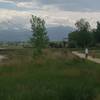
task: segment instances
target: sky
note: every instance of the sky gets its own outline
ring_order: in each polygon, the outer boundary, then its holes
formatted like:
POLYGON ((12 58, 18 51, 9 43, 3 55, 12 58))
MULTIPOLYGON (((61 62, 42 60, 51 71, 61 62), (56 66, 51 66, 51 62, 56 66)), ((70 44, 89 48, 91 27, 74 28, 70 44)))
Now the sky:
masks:
POLYGON ((92 28, 95 28, 96 26, 96 22, 99 21, 100 21, 100 8, 99 3, 100 5, 100 0, 0 0, 0 30, 14 30, 18 31, 27 30, 31 30, 30 19, 32 14, 37 16, 40 17, 46 21, 46 27, 50 28, 53 27, 61 26, 68 27, 66 26, 75 28, 75 22, 82 18, 89 21, 91 25, 92 28))

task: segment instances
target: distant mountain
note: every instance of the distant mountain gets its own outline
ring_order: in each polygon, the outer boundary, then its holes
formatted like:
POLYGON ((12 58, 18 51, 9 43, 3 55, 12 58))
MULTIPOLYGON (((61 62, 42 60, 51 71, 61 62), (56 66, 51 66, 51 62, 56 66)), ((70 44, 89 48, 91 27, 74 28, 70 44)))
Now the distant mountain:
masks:
POLYGON ((62 38, 64 38, 68 37, 68 33, 73 31, 74 29, 74 28, 67 26, 68 27, 61 26, 57 26, 55 27, 51 27, 47 29, 48 31, 48 35, 51 41, 52 40, 59 40, 59 41, 64 39, 62 38))
POLYGON ((24 41, 28 40, 31 36, 32 33, 30 31, 24 30, 0 30, 0 41, 24 41))
MULTIPOLYGON (((16 30, 10 29, 8 30, 0 30, 0 41, 24 41, 29 40, 30 36, 31 38, 32 33, 30 31, 26 30, 16 30)), ((51 27, 47 28, 49 38, 51 38, 49 39, 54 41, 55 40, 63 40, 63 38, 67 37, 69 32, 73 31, 74 29, 72 27, 68 27, 58 26, 56 27, 51 27)))

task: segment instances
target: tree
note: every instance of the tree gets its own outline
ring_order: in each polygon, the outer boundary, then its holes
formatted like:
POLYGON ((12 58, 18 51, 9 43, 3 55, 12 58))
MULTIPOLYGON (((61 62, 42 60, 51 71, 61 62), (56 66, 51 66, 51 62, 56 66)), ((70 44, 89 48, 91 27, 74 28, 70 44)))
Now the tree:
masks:
POLYGON ((77 43, 78 37, 78 32, 76 31, 72 32, 68 35, 68 41, 69 47, 74 48, 78 46, 77 44, 79 43, 77 43))
POLYGON ((30 21, 31 23, 32 34, 33 33, 32 35, 31 42, 34 49, 34 53, 33 51, 34 55, 35 56, 42 54, 42 50, 47 47, 49 39, 48 38, 46 29, 45 25, 45 21, 42 19, 36 16, 32 15, 32 17, 30 21))
POLYGON ((97 22, 97 29, 96 29, 93 31, 95 40, 96 43, 100 43, 100 22, 97 22))
POLYGON ((90 26, 89 22, 88 22, 83 19, 79 19, 81 20, 77 21, 75 25, 76 25, 77 29, 77 30, 69 34, 69 44, 73 45, 73 46, 77 47, 75 46, 80 47, 85 47, 90 45, 92 41, 91 31, 90 33, 89 29, 90 31, 90 26), (72 43, 73 43, 74 44, 72 44, 72 43))
POLYGON ((85 19, 81 19, 75 23, 76 28, 77 26, 78 31, 89 31, 90 29, 90 25, 88 21, 85 21, 85 19))

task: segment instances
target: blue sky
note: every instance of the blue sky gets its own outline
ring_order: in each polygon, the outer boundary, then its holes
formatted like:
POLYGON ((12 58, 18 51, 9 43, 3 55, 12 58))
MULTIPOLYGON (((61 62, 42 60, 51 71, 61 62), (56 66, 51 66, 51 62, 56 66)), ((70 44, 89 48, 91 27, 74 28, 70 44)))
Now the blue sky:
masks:
POLYGON ((63 26, 66 27, 75 27, 75 25, 74 25, 76 21, 82 18, 84 18, 90 22, 92 28, 96 27, 96 21, 100 21, 100 0, 0 0, 0 30, 14 30, 19 31, 26 30, 30 30, 30 19, 32 14, 40 17, 46 20, 46 26, 49 27, 63 26))

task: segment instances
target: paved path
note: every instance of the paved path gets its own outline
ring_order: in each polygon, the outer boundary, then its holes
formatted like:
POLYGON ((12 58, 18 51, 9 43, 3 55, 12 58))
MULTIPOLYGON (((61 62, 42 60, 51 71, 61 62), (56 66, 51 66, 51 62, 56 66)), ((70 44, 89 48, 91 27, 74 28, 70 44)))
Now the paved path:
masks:
MULTIPOLYGON (((90 56, 89 55, 87 59, 96 63, 99 63, 100 65, 100 59, 98 58, 94 58, 90 56)), ((71 53, 81 58, 85 58, 85 54, 77 52, 78 51, 74 51, 71 53)))
POLYGON ((6 56, 2 55, 0 55, 0 61, 3 61, 1 60, 8 58, 6 56))

